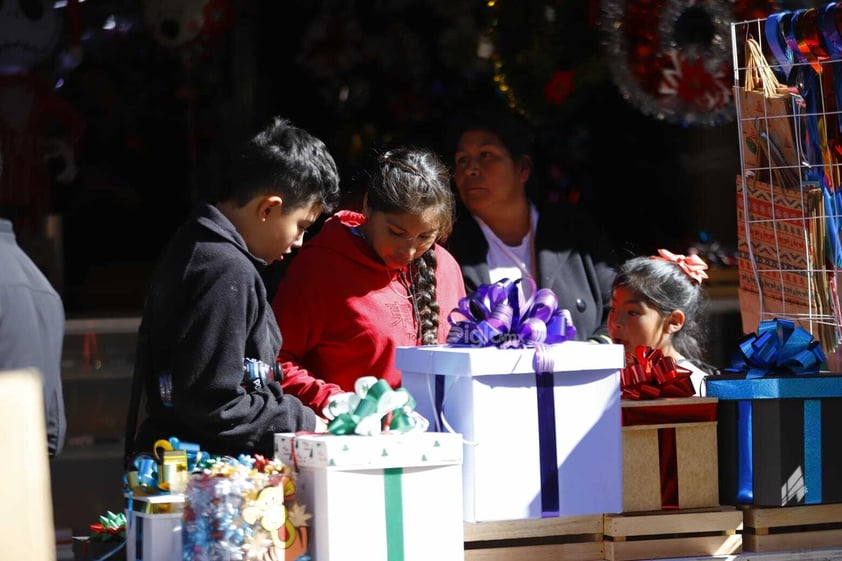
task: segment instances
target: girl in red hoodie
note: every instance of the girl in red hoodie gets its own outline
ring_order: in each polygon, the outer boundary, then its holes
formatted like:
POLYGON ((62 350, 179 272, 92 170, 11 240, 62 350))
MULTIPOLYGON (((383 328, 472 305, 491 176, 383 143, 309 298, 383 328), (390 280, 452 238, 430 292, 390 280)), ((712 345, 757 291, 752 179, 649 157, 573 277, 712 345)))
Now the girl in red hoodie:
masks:
POLYGON ((278 357, 283 366, 283 389, 299 398, 321 416, 331 396, 352 390, 358 377, 370 375, 385 379, 394 389, 401 385, 400 373, 394 365, 394 351, 397 346, 445 343, 449 327, 446 316, 466 294, 461 272, 453 256, 438 243, 449 235, 454 221, 454 197, 450 188, 448 169, 432 151, 419 148, 398 148, 379 155, 375 168, 369 172, 361 213, 343 210, 328 218, 318 234, 300 248, 279 285, 272 306, 285 340, 278 357))

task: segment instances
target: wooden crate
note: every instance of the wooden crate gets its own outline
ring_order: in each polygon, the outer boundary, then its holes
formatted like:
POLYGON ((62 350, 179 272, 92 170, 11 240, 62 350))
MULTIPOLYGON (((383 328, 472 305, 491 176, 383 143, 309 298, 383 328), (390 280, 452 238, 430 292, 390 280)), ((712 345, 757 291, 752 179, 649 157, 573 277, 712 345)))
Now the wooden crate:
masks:
POLYGON ((562 559, 566 561, 596 561, 605 559, 603 541, 603 515, 594 515, 491 522, 464 522, 465 561, 557 561, 562 559))
POLYGON ((742 527, 742 511, 734 507, 724 506, 714 508, 665 511, 646 513, 605 514, 604 519, 605 558, 610 561, 619 561, 733 554, 741 552, 741 536, 738 532, 742 527))
POLYGON ((824 504, 820 505, 805 505, 782 507, 757 507, 749 506, 743 507, 743 547, 745 551, 763 552, 810 548, 842 546, 842 504, 824 504))

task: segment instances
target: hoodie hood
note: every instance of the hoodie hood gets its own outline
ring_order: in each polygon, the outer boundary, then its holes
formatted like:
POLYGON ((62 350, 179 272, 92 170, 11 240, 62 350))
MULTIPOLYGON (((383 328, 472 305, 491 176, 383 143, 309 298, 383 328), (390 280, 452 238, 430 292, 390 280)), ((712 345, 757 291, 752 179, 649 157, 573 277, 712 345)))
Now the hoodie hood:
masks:
MULTIPOLYGON (((301 247, 301 251, 306 251, 311 248, 319 248, 326 252, 335 253, 348 261, 352 261, 372 270, 382 271, 387 269, 386 265, 379 257, 371 246, 364 238, 353 230, 366 222, 365 216, 358 212, 342 209, 326 220, 319 233, 301 247)), ((395 270, 390 273, 395 274, 395 270)))

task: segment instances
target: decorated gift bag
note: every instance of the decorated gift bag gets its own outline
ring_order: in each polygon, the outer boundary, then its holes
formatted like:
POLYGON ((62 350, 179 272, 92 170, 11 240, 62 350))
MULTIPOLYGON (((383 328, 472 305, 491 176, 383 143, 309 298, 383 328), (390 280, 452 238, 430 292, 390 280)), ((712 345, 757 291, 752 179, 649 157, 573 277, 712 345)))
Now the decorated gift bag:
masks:
POLYGON ((745 170, 764 174, 764 179, 769 179, 767 169, 773 173, 771 181, 785 187, 799 187, 799 168, 798 144, 794 126, 793 105, 795 97, 786 86, 780 83, 768 63, 758 42, 750 36, 746 41, 746 63, 744 85, 738 88, 738 110, 745 170))
POLYGON ((753 332, 761 321, 780 317, 803 321, 801 326, 813 330, 816 336, 826 344, 825 351, 835 346, 836 338, 833 317, 834 313, 834 293, 824 270, 826 251, 826 227, 822 188, 791 189, 759 180, 756 176, 737 176, 736 185, 739 285, 740 308, 744 333, 753 332), (823 321, 810 323, 810 318, 823 321))
POLYGON ((309 548, 309 521, 312 517, 305 504, 298 500, 296 474, 289 466, 280 461, 259 456, 242 455, 237 458, 225 457, 213 457, 202 461, 191 474, 186 489, 181 531, 182 543, 182 559, 186 561, 213 561, 223 559, 247 561, 261 561, 269 558, 278 561, 310 561, 309 548))

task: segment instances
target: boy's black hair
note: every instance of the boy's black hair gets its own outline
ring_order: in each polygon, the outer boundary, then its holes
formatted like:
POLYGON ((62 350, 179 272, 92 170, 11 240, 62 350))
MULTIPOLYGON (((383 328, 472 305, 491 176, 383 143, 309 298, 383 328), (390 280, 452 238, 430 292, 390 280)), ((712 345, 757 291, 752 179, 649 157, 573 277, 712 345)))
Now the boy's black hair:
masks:
POLYGON ((325 213, 331 212, 339 201, 339 175, 336 163, 322 140, 295 126, 287 119, 275 116, 267 126, 244 144, 231 162, 229 179, 221 185, 212 202, 231 200, 242 206, 256 196, 276 194, 283 197, 285 210, 294 210, 308 204, 319 203, 325 213))

